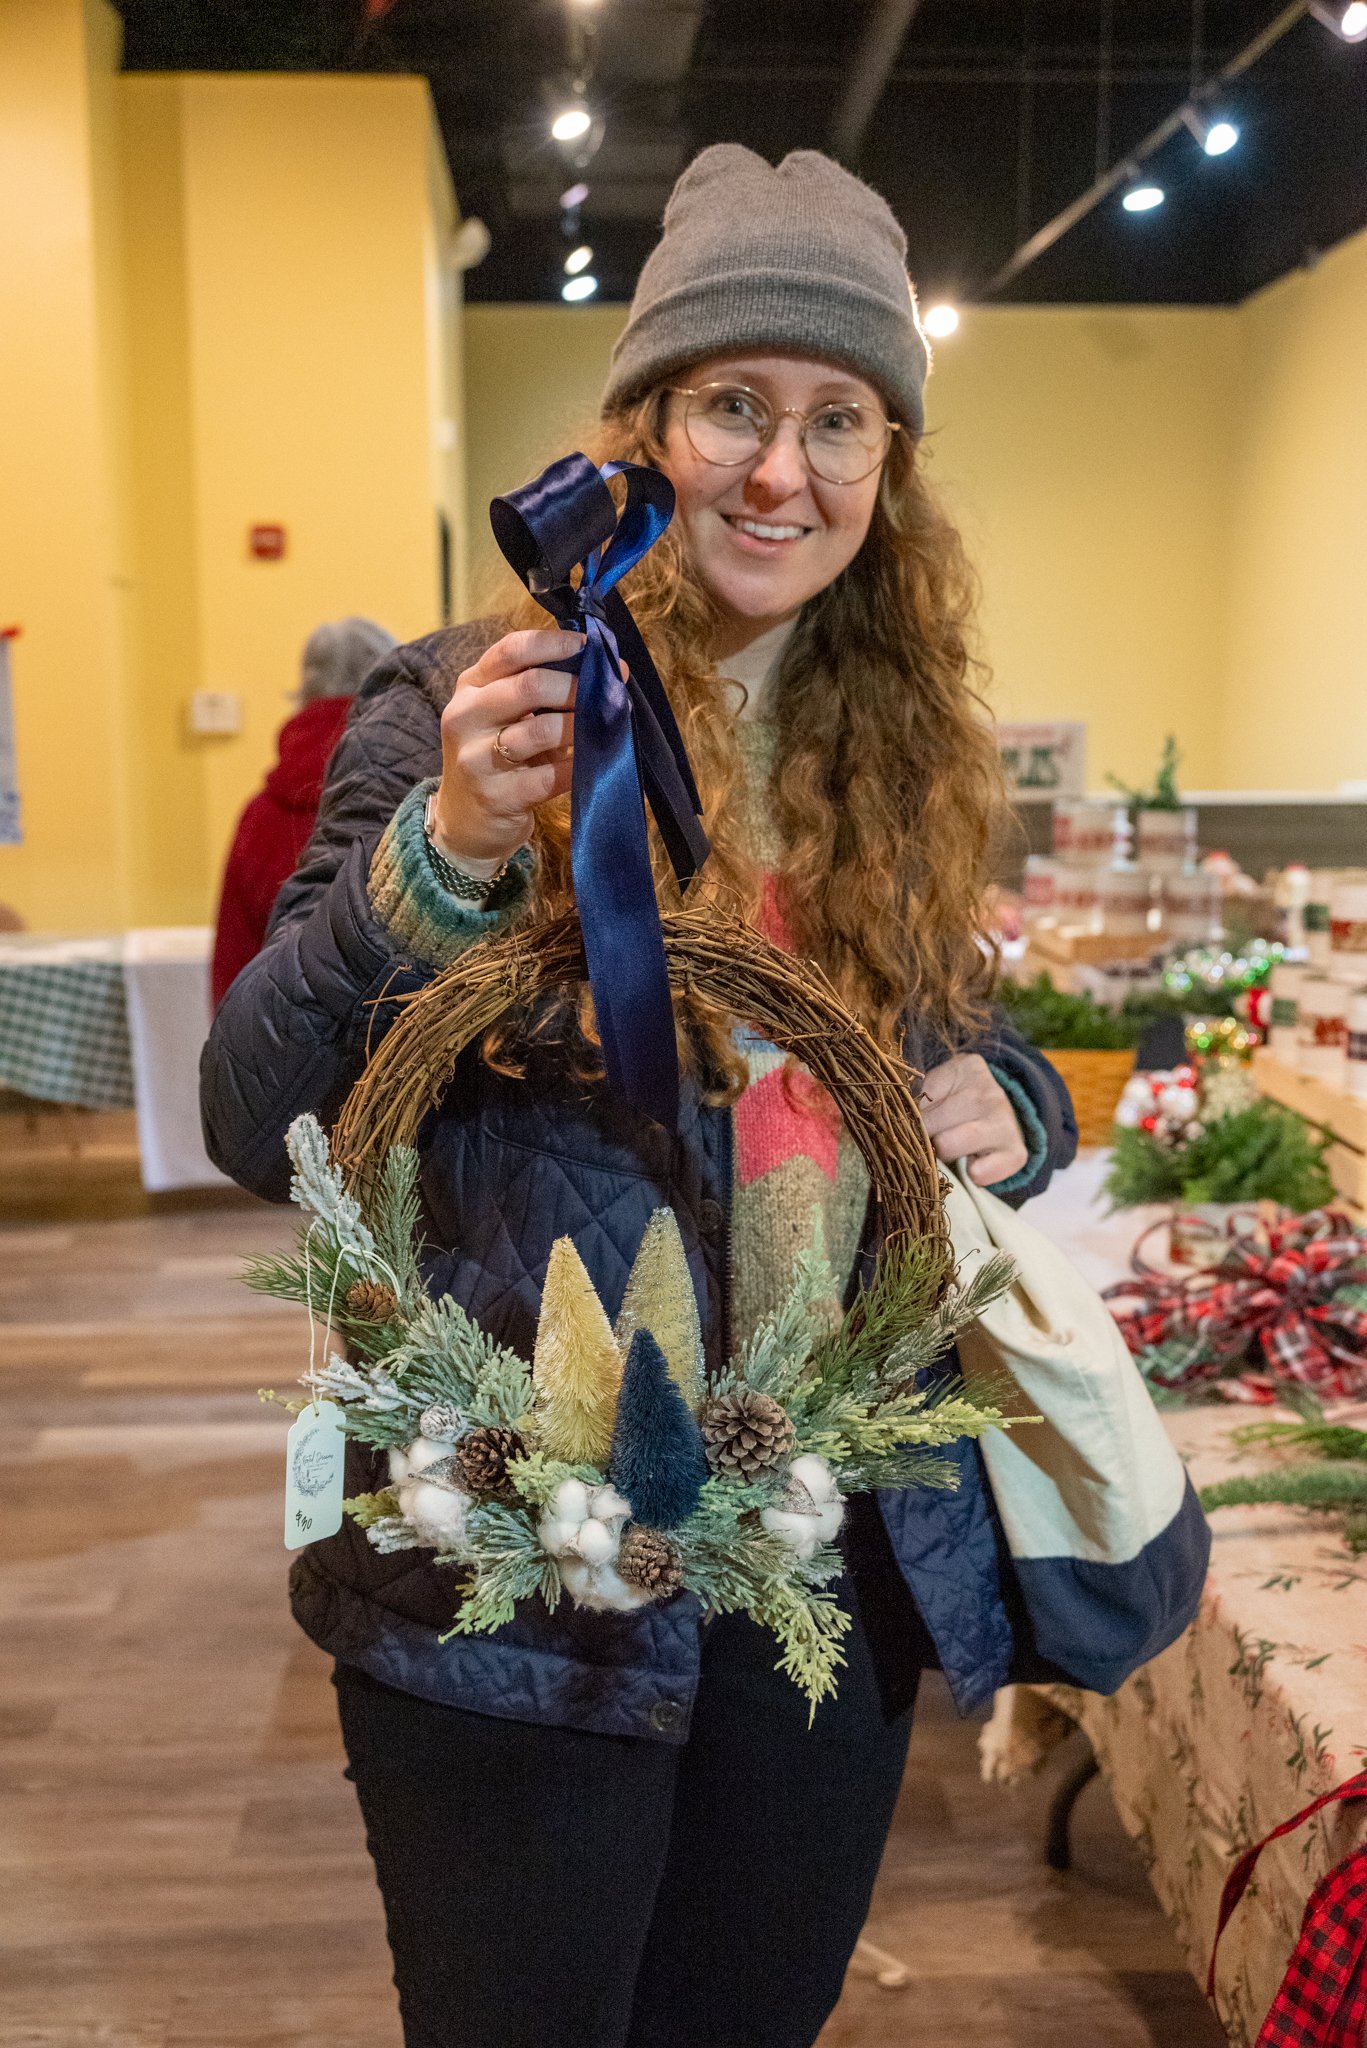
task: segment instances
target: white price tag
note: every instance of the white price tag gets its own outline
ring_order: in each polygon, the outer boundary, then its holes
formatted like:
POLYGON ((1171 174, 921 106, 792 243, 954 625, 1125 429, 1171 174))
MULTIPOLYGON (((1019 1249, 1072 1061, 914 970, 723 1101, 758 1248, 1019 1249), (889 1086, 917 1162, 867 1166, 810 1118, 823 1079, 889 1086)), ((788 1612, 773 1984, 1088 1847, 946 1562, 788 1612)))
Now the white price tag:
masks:
POLYGON ((288 1432, 284 1542, 287 1549, 299 1548, 337 1532, 343 1519, 345 1437, 340 1426, 340 1412, 334 1403, 323 1401, 302 1410, 288 1432))

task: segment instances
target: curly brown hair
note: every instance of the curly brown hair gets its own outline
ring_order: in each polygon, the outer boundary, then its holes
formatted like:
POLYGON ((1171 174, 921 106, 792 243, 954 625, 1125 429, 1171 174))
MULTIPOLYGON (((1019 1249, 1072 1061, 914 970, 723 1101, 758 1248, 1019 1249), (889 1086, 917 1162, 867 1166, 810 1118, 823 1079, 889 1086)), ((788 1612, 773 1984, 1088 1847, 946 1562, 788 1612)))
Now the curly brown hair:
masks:
MULTIPOLYGON (((804 606, 779 666, 772 709, 779 730, 770 791, 784 855, 776 878, 784 920, 798 950, 820 964, 848 1005, 886 1047, 900 1046, 909 1013, 954 1044, 981 1019, 997 961, 985 914, 992 844, 1006 805, 999 756, 980 692, 984 670, 970 648, 977 587, 958 532, 924 479, 922 450, 897 434, 886 462, 868 535, 850 566, 804 606)), ((623 591, 657 662, 692 760, 713 850, 688 899, 755 916, 762 880, 744 847, 735 796, 740 774, 734 686, 720 679, 711 654, 719 614, 690 570, 677 523, 623 582, 623 591)), ((568 799, 557 799, 537 814, 534 916, 554 917, 573 907, 568 799)), ((606 421, 585 451, 596 461, 627 460, 663 466, 664 391, 657 391, 606 421)), ((729 1095, 743 1078, 730 1043, 731 1022, 680 996, 684 1041, 729 1095)), ((678 901, 672 873, 652 827, 657 882, 665 908, 678 901)), ((528 597, 512 608, 511 625, 545 624, 544 611, 528 597)), ((584 1003, 580 1022, 593 1042, 592 1010, 584 1003)))

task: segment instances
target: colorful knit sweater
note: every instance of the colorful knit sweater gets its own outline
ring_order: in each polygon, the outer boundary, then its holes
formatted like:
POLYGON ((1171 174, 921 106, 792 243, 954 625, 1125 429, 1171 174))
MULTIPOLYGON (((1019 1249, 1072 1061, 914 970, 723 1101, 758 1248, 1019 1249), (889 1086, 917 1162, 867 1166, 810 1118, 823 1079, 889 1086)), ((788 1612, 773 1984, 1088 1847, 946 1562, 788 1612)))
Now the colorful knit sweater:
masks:
MULTIPOLYGON (((811 1241, 814 1213, 820 1210, 833 1271, 843 1280, 854 1266, 867 1204, 868 1178, 862 1157, 826 1093, 803 1072, 787 1073, 784 1053, 750 1032, 738 1034, 750 1078, 733 1109, 735 1171, 732 1219, 732 1327, 740 1343, 787 1291, 795 1255, 811 1241)), ((400 952, 419 964, 446 965, 477 940, 505 927, 525 905, 530 886, 532 859, 524 849, 482 908, 460 901, 439 883, 428 855, 422 820, 432 781, 419 785, 400 805, 373 856, 369 878, 370 904, 400 952)), ((737 724, 743 766, 742 807, 749 850, 766 875, 761 926, 776 945, 788 944, 772 881, 778 853, 767 793, 777 727, 757 718, 737 724)), ((1044 1132, 1022 1090, 1009 1088, 1032 1157, 1020 1181, 1036 1172, 1045 1152, 1044 1132)))

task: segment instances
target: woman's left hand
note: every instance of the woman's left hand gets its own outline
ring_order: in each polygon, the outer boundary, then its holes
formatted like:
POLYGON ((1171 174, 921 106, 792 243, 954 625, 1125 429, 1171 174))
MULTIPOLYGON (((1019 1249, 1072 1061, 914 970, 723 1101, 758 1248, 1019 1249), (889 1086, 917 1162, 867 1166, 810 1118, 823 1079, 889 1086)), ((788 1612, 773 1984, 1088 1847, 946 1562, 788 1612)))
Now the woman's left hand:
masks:
POLYGON ((975 1053, 952 1056, 926 1074, 919 1100, 923 1121, 938 1158, 949 1164, 968 1157, 970 1177, 979 1186, 990 1186, 1009 1178, 1026 1165, 1029 1156, 1011 1100, 993 1076, 985 1060, 975 1053))

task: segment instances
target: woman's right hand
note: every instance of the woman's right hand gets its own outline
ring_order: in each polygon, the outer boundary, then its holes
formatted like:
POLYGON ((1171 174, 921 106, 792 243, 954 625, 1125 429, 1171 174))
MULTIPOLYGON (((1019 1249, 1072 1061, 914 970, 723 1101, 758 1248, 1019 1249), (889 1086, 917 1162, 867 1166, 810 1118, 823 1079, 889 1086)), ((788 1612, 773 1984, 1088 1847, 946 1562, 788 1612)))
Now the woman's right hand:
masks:
POLYGON ((580 653, 584 636, 551 628, 506 633, 460 676, 441 720, 443 767, 431 814, 432 834, 440 852, 456 864, 475 871, 497 868, 530 839, 535 808, 570 788, 575 676, 541 666, 580 653))

